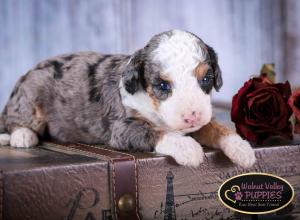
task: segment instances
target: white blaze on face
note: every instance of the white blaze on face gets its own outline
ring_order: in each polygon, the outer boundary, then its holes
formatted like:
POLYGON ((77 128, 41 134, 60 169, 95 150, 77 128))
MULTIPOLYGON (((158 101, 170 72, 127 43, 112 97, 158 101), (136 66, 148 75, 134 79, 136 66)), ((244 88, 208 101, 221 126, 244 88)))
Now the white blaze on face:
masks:
POLYGON ((211 120, 212 113, 211 98, 209 94, 205 94, 199 85, 197 79, 194 74, 194 71, 198 64, 205 61, 206 55, 204 50, 199 46, 199 39, 187 32, 174 30, 171 37, 166 36, 161 41, 157 49, 153 51, 153 58, 154 62, 159 62, 162 66, 162 74, 172 80, 172 96, 161 102, 158 111, 159 116, 171 129, 180 130, 183 132, 191 132, 197 130, 211 120))

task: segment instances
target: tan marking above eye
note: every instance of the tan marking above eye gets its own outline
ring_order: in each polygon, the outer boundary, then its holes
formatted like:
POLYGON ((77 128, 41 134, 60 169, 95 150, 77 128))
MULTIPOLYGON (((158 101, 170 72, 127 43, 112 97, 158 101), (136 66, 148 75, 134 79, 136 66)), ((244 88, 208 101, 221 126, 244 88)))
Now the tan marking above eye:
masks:
POLYGON ((166 74, 161 74, 160 76, 160 80, 161 79, 169 83, 170 84, 174 83, 173 82, 171 78, 166 74))
POLYGON ((207 74, 209 67, 210 66, 206 63, 201 63, 195 68, 194 73, 194 74, 199 81, 201 79, 207 74))

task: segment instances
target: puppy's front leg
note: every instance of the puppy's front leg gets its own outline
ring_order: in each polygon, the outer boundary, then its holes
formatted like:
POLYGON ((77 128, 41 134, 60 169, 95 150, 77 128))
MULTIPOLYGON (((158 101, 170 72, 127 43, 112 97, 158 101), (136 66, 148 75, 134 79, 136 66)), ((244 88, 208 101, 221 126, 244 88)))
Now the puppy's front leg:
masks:
POLYGON ((184 136, 180 134, 172 132, 168 132, 158 131, 153 128, 151 124, 145 121, 138 119, 131 118, 127 118, 127 119, 120 121, 115 122, 112 130, 112 134, 111 139, 109 144, 116 149, 127 150, 150 151, 154 150, 159 153, 171 156, 181 165, 189 166, 193 167, 197 167, 203 160, 204 155, 203 150, 199 143, 192 138, 188 136, 184 136))
POLYGON ((112 131, 111 138, 109 144, 113 147, 117 149, 123 150, 144 151, 153 151, 156 144, 159 139, 161 132, 154 130, 152 126, 149 122, 140 119, 132 118, 126 118, 126 119, 115 122, 113 126, 112 131))
POLYGON ((254 164, 256 159, 254 151, 246 140, 244 140, 236 133, 232 130, 214 121, 212 121, 206 125, 199 130, 193 133, 192 136, 200 143, 204 145, 209 146, 216 148, 221 149, 224 153, 227 156, 235 163, 240 166, 245 168, 250 167, 254 164))

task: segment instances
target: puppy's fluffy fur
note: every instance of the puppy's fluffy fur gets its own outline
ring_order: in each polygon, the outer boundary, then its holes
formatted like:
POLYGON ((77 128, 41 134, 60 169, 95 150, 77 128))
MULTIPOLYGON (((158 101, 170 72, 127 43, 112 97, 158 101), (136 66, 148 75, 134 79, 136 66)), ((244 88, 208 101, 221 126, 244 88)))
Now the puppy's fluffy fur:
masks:
POLYGON ((52 138, 62 142, 80 142, 90 144, 105 143, 116 149, 131 150, 155 151, 174 157, 179 164, 196 167, 202 162, 204 154, 200 143, 222 149, 227 156, 234 162, 244 167, 252 166, 255 161, 254 152, 248 143, 240 138, 237 134, 211 120, 212 114, 211 98, 210 93, 213 87, 217 90, 222 86, 222 78, 216 55, 213 49, 192 33, 178 30, 172 30, 154 36, 145 47, 139 50, 132 55, 103 55, 92 52, 87 52, 58 56, 44 61, 31 70, 18 81, 4 110, 0 122, 0 129, 11 134, 10 139, 7 134, 0 136, 0 143, 8 144, 9 140, 12 147, 30 147, 38 144, 38 137, 48 135, 52 138))

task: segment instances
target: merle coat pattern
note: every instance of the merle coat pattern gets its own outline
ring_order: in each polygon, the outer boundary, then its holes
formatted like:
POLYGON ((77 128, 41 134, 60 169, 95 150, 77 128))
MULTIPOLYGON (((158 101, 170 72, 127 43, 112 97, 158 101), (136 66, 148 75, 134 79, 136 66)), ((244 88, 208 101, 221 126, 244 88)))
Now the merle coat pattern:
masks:
MULTIPOLYGON (((16 85, 6 106, 3 115, 7 131, 11 133, 13 129, 20 126, 30 128, 42 137, 46 132, 54 139, 64 142, 80 142, 92 144, 112 142, 115 147, 120 149, 135 148, 143 150, 149 150, 153 149, 154 141, 151 146, 143 144, 143 139, 135 138, 131 141, 111 140, 112 136, 118 139, 126 138, 130 134, 130 130, 139 125, 150 126, 145 122, 132 120, 127 116, 125 107, 122 105, 118 87, 120 80, 130 56, 124 55, 103 55, 93 52, 82 52, 74 54, 59 56, 50 59, 39 64, 20 79, 16 85)), ((151 138, 155 138, 155 134, 151 134, 147 129, 143 130, 139 129, 142 133, 141 136, 146 137, 151 143, 151 138)))

